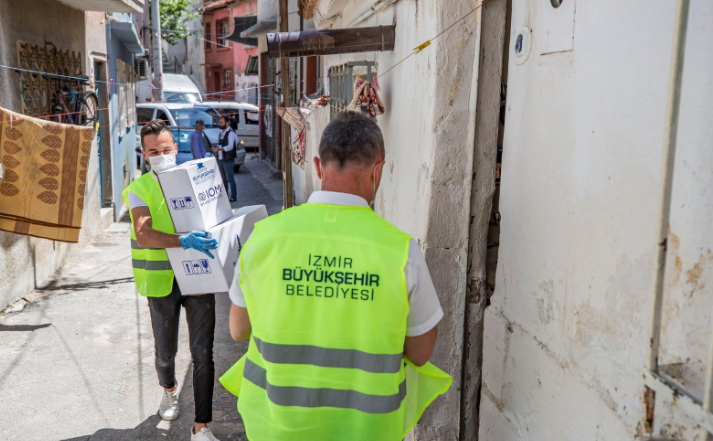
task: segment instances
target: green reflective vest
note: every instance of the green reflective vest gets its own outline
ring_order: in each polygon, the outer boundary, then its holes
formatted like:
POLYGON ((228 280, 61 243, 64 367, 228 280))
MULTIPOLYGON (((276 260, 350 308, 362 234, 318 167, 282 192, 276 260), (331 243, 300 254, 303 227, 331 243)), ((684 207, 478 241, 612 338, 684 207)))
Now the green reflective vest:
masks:
POLYGON ((407 261, 410 237, 391 225, 367 208, 318 204, 305 204, 259 222, 240 256, 241 274, 240 285, 249 311, 253 334, 247 354, 219 380, 227 389, 239 397, 238 406, 250 441, 392 441, 400 440, 416 423, 427 406, 450 386, 452 378, 431 364, 418 368, 402 357, 409 310, 404 268, 407 261))
MULTIPOLYGON (((133 216, 130 211, 132 225, 131 234, 131 249, 133 273, 137 289, 141 295, 151 297, 163 297, 169 295, 172 289, 174 274, 165 249, 142 248, 137 245, 133 216)), ((158 181, 148 172, 131 183, 122 193, 125 204, 129 207, 128 194, 131 190, 148 205, 151 215, 153 229, 159 231, 170 234, 175 234, 174 226, 164 197, 158 181)))

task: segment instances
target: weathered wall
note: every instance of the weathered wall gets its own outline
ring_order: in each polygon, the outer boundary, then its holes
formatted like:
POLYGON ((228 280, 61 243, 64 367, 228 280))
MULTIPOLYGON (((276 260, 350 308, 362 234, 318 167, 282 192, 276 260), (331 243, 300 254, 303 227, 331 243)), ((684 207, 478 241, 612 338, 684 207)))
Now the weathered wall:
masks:
MULTIPOLYGON (((0 232, 0 309, 30 293, 36 286, 40 285, 99 231, 99 197, 96 144, 90 158, 81 235, 79 244, 70 244, 0 232)), ((0 4, 0 64, 17 67, 16 41, 20 40, 42 46, 46 40, 60 48, 81 52, 86 70, 85 25, 85 13, 68 7, 53 0, 2 0, 0 4), (57 27, 57 17, 61 17, 63 25, 57 27)), ((0 106, 17 112, 21 112, 17 74, 0 67, 0 106)))
MULTIPOLYGON (((432 361, 454 377, 453 387, 429 409, 409 438, 423 440, 457 440, 459 436, 464 317, 468 254, 468 232, 473 164, 475 113, 475 81, 479 29, 476 14, 458 24, 421 53, 413 56, 379 79, 386 114, 377 117, 386 142, 386 162, 382 183, 375 202, 376 211, 388 220, 417 239, 424 251, 445 315, 439 326, 439 338, 432 361)), ((382 73, 411 53, 414 48, 458 20, 474 8, 471 2, 420 1, 401 1, 357 23, 359 27, 396 24, 396 44, 393 52, 367 53, 325 57, 321 76, 326 76, 328 67, 349 61, 366 60, 377 62, 377 72, 382 73)), ((355 23, 374 2, 351 2, 340 6, 342 13, 333 24, 334 29, 355 23)), ((319 28, 329 24, 316 18, 315 23, 319 28)))
MULTIPOLYGON (((510 47, 507 109, 500 205, 502 224, 496 288, 491 306, 486 309, 480 440, 635 440, 644 416, 642 370, 645 365, 657 237, 656 223, 662 177, 661 161, 675 2, 615 1, 577 2, 574 23, 546 18, 553 11, 549 1, 514 1, 510 47), (517 35, 524 25, 532 40, 528 57, 516 56, 517 35), (568 32, 574 36, 573 50, 547 52, 567 39, 568 32)), ((706 43, 712 36, 713 3, 694 0, 691 13, 674 194, 668 295, 678 290, 678 303, 667 309, 668 328, 663 342, 671 360, 681 360, 682 354, 710 337, 711 300, 697 284, 710 282, 711 214, 711 127, 706 118, 713 110, 713 91, 709 74, 713 61, 706 43), (692 305, 700 306, 702 311, 681 312, 692 305)), ((676 414, 670 403, 657 402, 656 432, 680 440, 694 440, 694 426, 676 414)))

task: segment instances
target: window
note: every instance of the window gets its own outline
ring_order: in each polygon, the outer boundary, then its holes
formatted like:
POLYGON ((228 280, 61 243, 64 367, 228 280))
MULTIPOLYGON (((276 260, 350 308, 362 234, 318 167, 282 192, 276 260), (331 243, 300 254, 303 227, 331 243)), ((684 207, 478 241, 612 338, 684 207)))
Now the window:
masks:
POLYGON ((139 125, 143 125, 147 123, 153 119, 153 111, 155 111, 151 108, 138 108, 137 110, 138 122, 139 125))
POLYGON ((192 108, 174 109, 170 111, 179 127, 194 127, 197 120, 199 119, 203 120, 206 128, 213 128, 217 127, 217 119, 219 118, 219 114, 214 109, 207 107, 203 108, 196 107, 192 108))
POLYGON ((232 81, 232 70, 230 69, 225 69, 223 72, 223 86, 227 88, 231 88, 232 81))
POLYGON ((167 125, 171 125, 170 119, 169 119, 167 114, 162 110, 158 109, 160 110, 157 110, 156 119, 160 119, 164 121, 166 124, 167 125))
POLYGON ((253 125, 259 125, 259 111, 255 110, 250 110, 252 111, 245 111, 245 120, 246 124, 253 125))
POLYGON ((170 129, 173 136, 174 140, 178 146, 178 153, 192 153, 190 146, 190 140, 192 131, 188 131, 179 129, 170 129))
POLYGON ((169 103, 185 103, 192 104, 197 103, 201 100, 199 95, 195 93, 183 92, 175 92, 173 93, 165 93, 165 101, 169 103))
POLYGON ((258 73, 258 57, 256 57, 250 56, 247 63, 245 70, 245 75, 257 75, 258 73))
POLYGON ((229 26, 229 21, 227 19, 216 22, 216 38, 217 44, 219 48, 229 48, 229 41, 225 38, 230 35, 229 26))
POLYGON ((212 42, 211 43, 212 38, 212 34, 211 23, 207 22, 205 25, 204 39, 205 41, 205 48, 206 52, 211 50, 212 42))

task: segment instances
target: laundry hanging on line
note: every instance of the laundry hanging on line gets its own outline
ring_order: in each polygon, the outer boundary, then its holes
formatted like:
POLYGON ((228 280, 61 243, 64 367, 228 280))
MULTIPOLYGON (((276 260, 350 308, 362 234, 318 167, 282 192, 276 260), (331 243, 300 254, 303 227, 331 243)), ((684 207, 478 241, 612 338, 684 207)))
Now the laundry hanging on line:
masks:
POLYGON ((0 108, 0 121, 9 121, 0 126, 0 162, 4 170, 4 177, 0 184, 0 230, 25 235, 73 243, 78 242, 84 205, 88 166, 95 128, 56 123, 16 113, 0 108))

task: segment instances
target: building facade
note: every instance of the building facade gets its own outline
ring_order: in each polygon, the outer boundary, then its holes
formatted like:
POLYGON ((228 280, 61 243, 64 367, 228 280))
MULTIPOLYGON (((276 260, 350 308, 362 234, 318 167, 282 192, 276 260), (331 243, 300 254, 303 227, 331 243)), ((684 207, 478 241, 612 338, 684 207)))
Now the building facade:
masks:
MULTIPOLYGON (((47 78, 57 78, 51 66, 62 66, 46 57, 61 56, 72 58, 71 70, 60 73, 89 78, 89 88, 95 88, 101 104, 108 102, 109 93, 108 88, 112 73, 109 63, 106 39, 108 21, 105 12, 124 11, 130 13, 140 10, 143 4, 142 0, 114 0, 103 2, 104 11, 88 12, 96 8, 96 2, 77 0, 7 0, 0 3, 0 61, 2 65, 40 72, 15 71, 0 67, 0 107, 38 117, 47 117, 48 97, 53 96, 54 90, 29 90, 22 87, 26 82, 21 75, 41 75, 47 78), (22 51, 33 51, 47 54, 41 64, 38 58, 28 58, 22 51), (61 26, 56 24, 61 16, 61 26)), ((88 165, 81 232, 78 244, 71 244, 0 232, 0 310, 31 292, 68 261, 83 246, 89 243, 114 217, 112 208, 103 209, 101 170, 110 170, 112 149, 110 124, 106 124, 94 138, 88 165), (106 150, 102 160, 99 153, 106 150)), ((111 174, 103 178, 111 181, 111 174)), ((44 84, 54 84, 49 80, 44 84)))
POLYGON ((247 102, 257 104, 259 96, 258 58, 258 52, 257 47, 231 42, 226 38, 235 32, 235 18, 257 16, 257 0, 242 1, 238 0, 206 0, 203 9, 203 27, 205 67, 206 94, 208 99, 247 102))
MULTIPOLYGON (((454 376, 453 387, 428 410, 408 439, 419 440, 707 440, 702 428, 713 430, 713 414, 701 404, 709 399, 713 301, 705 288, 713 282, 710 179, 713 175, 708 116, 712 110, 713 92, 707 71, 713 61, 704 44, 710 40, 713 9, 709 3, 692 1, 686 42, 677 154, 673 175, 672 203, 661 320, 652 319, 662 189, 666 175, 662 172, 672 54, 677 18, 675 2, 653 6, 638 1, 619 8, 613 3, 493 0, 482 6, 457 2, 319 0, 299 3, 299 13, 312 18, 317 29, 342 29, 396 25, 394 51, 319 56, 319 74, 334 106, 361 72, 354 69, 352 78, 337 78, 329 74, 352 63, 371 64, 387 112, 377 118, 386 142, 386 164, 375 211, 416 238, 422 246, 445 313, 432 361, 454 376), (653 329, 661 334, 656 376, 648 370, 653 329)), ((300 31, 299 26, 290 15, 289 31, 300 31)), ((267 62, 267 77, 277 72, 267 62)))

